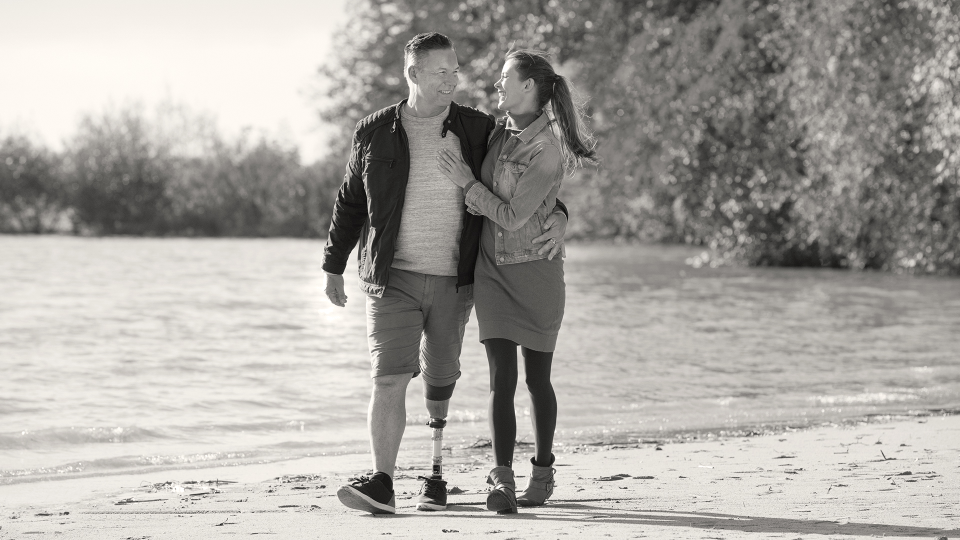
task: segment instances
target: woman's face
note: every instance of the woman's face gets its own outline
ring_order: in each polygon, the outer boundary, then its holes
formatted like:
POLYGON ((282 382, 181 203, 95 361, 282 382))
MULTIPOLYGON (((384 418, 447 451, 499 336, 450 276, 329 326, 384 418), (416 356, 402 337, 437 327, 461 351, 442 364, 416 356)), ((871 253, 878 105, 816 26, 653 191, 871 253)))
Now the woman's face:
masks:
POLYGON ((536 108, 534 100, 534 86, 532 81, 522 79, 515 68, 516 59, 508 59, 503 67, 501 77, 494 85, 498 92, 499 99, 498 108, 503 111, 516 114, 534 112, 536 108))

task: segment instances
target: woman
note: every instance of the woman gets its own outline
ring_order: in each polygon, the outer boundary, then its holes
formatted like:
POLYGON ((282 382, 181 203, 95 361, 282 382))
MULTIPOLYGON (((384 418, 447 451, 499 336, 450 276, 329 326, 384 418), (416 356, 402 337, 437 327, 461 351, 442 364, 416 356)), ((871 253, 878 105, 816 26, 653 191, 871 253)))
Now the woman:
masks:
POLYGON ((499 97, 498 108, 507 113, 492 132, 478 183, 461 157, 442 150, 438 158, 439 169, 452 181, 462 188, 469 211, 485 216, 480 255, 475 272, 474 298, 480 337, 486 348, 490 372, 490 425, 496 467, 491 471, 487 481, 495 486, 487 498, 487 508, 502 513, 515 513, 518 505, 541 506, 552 493, 554 476, 552 447, 557 415, 557 401, 550 379, 552 359, 564 309, 564 279, 562 258, 540 253, 531 240, 543 234, 543 223, 554 207, 562 177, 586 162, 597 163, 592 136, 584 129, 581 110, 574 103, 570 85, 564 77, 557 75, 544 54, 530 51, 510 51, 496 85, 499 97), (517 497, 512 466, 516 426, 514 399, 518 377, 517 349, 519 345, 524 359, 527 386, 531 397, 536 450, 532 459, 533 471, 526 489, 517 497))

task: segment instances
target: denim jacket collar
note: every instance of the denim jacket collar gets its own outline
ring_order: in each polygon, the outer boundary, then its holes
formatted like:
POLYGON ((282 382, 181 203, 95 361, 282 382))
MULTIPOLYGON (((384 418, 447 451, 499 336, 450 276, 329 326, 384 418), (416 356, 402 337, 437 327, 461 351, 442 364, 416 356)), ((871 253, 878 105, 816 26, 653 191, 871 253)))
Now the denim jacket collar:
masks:
POLYGON ((517 136, 523 144, 527 144, 538 134, 549 125, 550 121, 547 114, 544 112, 529 125, 518 134, 517 136))
MULTIPOLYGON (((546 113, 544 112, 521 132, 517 136, 523 144, 527 144, 538 134, 549 125, 551 121, 546 113)), ((495 127, 488 138, 488 145, 503 132, 506 131, 509 118, 508 116, 503 116, 497 120, 495 127)))

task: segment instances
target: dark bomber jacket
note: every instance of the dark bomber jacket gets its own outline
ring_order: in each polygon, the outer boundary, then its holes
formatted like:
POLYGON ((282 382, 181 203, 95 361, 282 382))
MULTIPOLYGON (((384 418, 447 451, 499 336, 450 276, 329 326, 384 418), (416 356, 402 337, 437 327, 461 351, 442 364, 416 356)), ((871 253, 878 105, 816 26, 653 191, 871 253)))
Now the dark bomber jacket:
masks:
MULTIPOLYGON (((401 125, 401 108, 405 105, 404 101, 376 112, 357 123, 343 183, 334 206, 327 242, 324 249, 322 269, 331 274, 342 274, 350 253, 359 240, 359 273, 361 289, 368 294, 382 296, 393 260, 405 197, 410 165, 409 147, 406 134, 401 125)), ((477 179, 486 153, 487 140, 495 125, 494 117, 478 110, 451 102, 449 114, 443 125, 442 137, 450 130, 459 138, 463 157, 477 179)), ((463 228, 459 244, 459 260, 457 274, 457 288, 472 284, 484 217, 468 213, 464 204, 463 228)), ((558 205, 566 213, 566 208, 558 201, 558 205)))

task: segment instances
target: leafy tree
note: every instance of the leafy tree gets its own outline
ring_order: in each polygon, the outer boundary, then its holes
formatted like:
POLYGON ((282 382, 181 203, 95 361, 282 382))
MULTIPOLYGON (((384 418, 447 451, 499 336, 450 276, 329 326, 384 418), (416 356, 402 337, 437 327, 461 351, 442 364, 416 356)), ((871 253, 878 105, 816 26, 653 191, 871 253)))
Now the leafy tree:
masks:
POLYGON ((87 116, 66 152, 66 177, 69 182, 74 227, 78 232, 100 234, 196 235, 213 236, 319 236, 326 231, 330 203, 325 197, 339 185, 342 165, 323 162, 304 168, 296 148, 263 135, 255 136, 248 130, 229 142, 216 131, 211 119, 175 105, 163 104, 154 115, 147 115, 141 107, 132 106, 97 117, 87 116))
POLYGON ((158 144, 147 119, 141 108, 132 106, 97 117, 88 114, 81 122, 79 131, 68 145, 66 160, 69 179, 72 185, 72 196, 77 228, 88 229, 95 234, 164 234, 168 228, 165 219, 170 202, 166 195, 166 190, 174 171, 173 160, 168 147, 158 144))
POLYGON ((188 160, 182 164, 176 180, 171 186, 170 198, 174 202, 171 213, 180 233, 193 234, 241 236, 301 236, 312 232, 313 228, 308 222, 308 178, 300 164, 297 151, 263 138, 252 142, 248 136, 243 136, 231 144, 216 140, 210 154, 188 160))
POLYGON ((798 30, 818 29, 817 39, 800 40, 793 68, 791 105, 808 131, 806 136, 809 190, 803 201, 809 239, 818 246, 820 259, 833 265, 867 268, 955 272, 960 268, 955 260, 958 246, 945 240, 950 230, 957 231, 958 198, 942 187, 956 180, 943 174, 950 150, 946 142, 952 136, 945 120, 957 111, 957 96, 949 94, 958 82, 956 47, 950 43, 960 28, 946 3, 930 2, 822 2, 806 12, 794 14, 798 30))
POLYGON ((24 136, 11 135, 0 141, 0 232, 29 233, 43 233, 57 230, 66 202, 64 188, 59 169, 59 158, 47 149, 37 146, 24 136))

